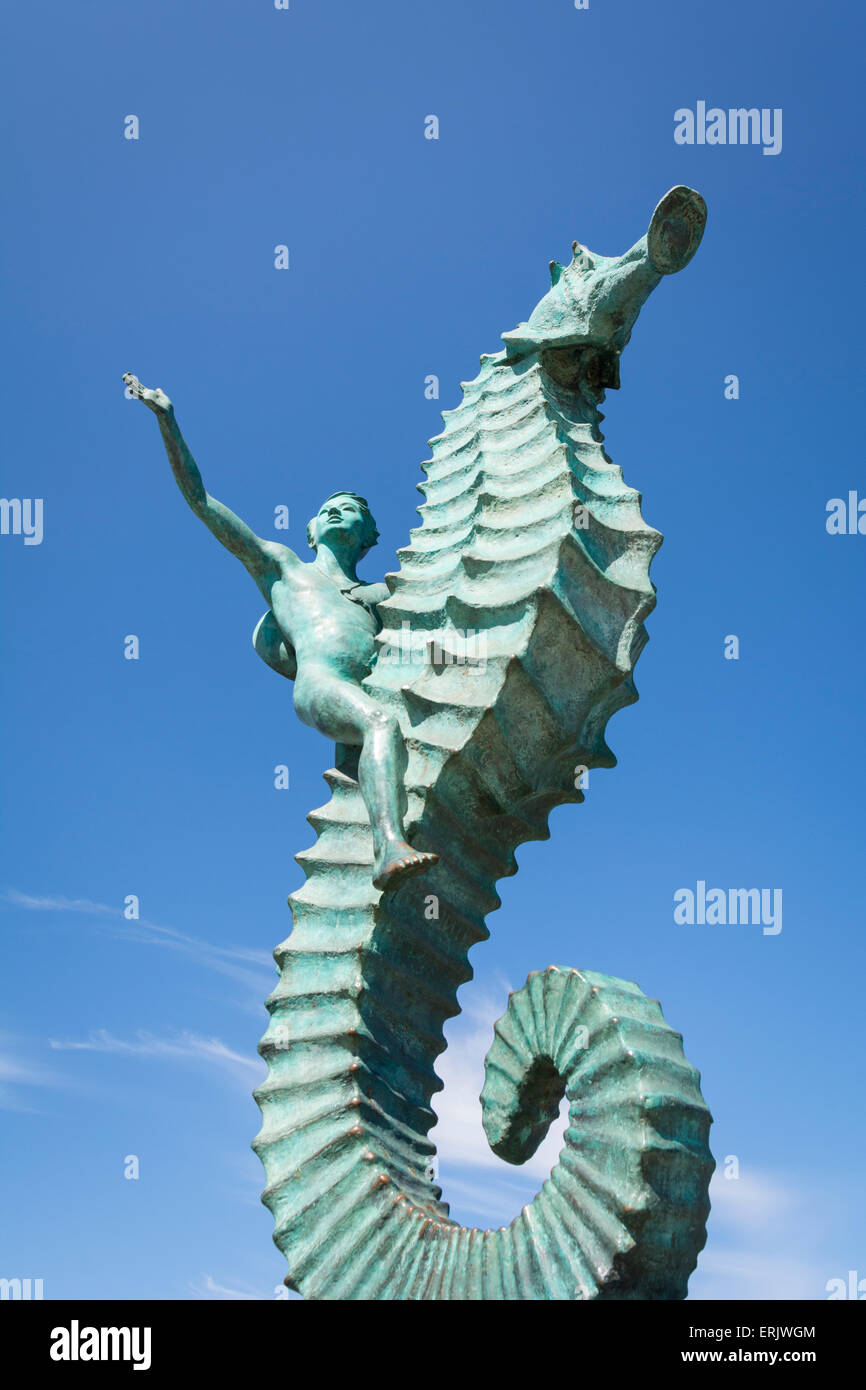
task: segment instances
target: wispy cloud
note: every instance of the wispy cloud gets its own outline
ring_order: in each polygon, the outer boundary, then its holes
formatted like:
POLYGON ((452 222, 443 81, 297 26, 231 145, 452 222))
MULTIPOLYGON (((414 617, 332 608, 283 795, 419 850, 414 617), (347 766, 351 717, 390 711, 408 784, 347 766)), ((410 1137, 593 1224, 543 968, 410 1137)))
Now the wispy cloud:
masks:
POLYGON ((726 1178, 722 1169, 717 1169, 710 1186, 710 1194, 715 1219, 728 1228, 742 1233, 762 1231, 782 1225, 788 1225, 795 1212, 803 1203, 803 1196, 785 1180, 767 1172, 748 1172, 736 1178, 726 1178))
POLYGON ((87 899, 72 899, 61 896, 36 896, 25 894, 13 889, 3 891, 3 900, 31 910, 84 912, 95 915, 103 914, 112 916, 119 915, 120 909, 93 902, 87 899))
POLYGON ((222 1071, 247 1085, 262 1080, 264 1075, 261 1061, 235 1052, 216 1038, 207 1038, 187 1031, 172 1037, 159 1037, 138 1029, 132 1042, 118 1038, 101 1029, 92 1031, 86 1040, 49 1040, 49 1046, 56 1051, 84 1051, 185 1062, 203 1062, 222 1071))
POLYGON ((259 1301, 267 1299, 273 1295, 258 1291, 250 1285, 244 1284, 234 1288, 218 1283, 209 1273, 201 1279, 190 1283, 190 1289, 194 1298, 218 1301, 223 1300, 259 1301))
POLYGON ((718 1169, 710 1185, 711 1210, 707 1244, 690 1283, 690 1298, 702 1300, 727 1299, 770 1300, 812 1299, 825 1297, 824 1286, 829 1275, 819 1255, 825 1220, 819 1193, 801 1191, 787 1179, 769 1171, 753 1171, 729 1179, 718 1169))
POLYGON ((523 1175, 527 1180, 546 1179, 554 1165, 562 1146, 567 1106, 563 1101, 559 1122, 555 1122, 534 1156, 518 1169, 498 1158, 489 1147, 482 1125, 480 1095, 484 1082, 484 1058, 492 1043, 494 1022, 505 1012, 510 986, 504 980, 495 994, 473 990, 465 1011, 449 1030, 450 1036, 447 1051, 437 1060, 436 1069, 444 1084, 444 1091, 433 1098, 432 1104, 440 1120, 430 1136, 435 1140, 441 1163, 448 1167, 459 1164, 496 1171, 507 1181, 508 1176, 523 1175))
POLYGON ((690 1282, 689 1298, 696 1301, 711 1300, 774 1300, 815 1300, 827 1296, 822 1292, 827 1275, 825 1269, 782 1250, 767 1251, 754 1248, 732 1249, 717 1248, 710 1242, 699 1258, 698 1267, 690 1282))
POLYGON ((461 1213, 472 1214, 467 1218, 491 1228, 509 1224, 527 1203, 533 1199, 540 1185, 537 1180, 531 1178, 521 1181, 519 1171, 515 1169, 515 1178, 511 1180, 488 1174, 482 1179, 471 1174, 467 1176, 458 1170, 454 1172, 444 1166, 440 1171, 439 1181, 443 1189, 443 1199, 449 1203, 453 1219, 461 1219, 461 1213))
POLYGON ((115 939, 166 948, 181 953, 201 967, 226 975, 248 988, 254 995, 258 1006, 274 985, 273 960, 268 951, 237 947, 221 947, 171 927, 160 925, 143 918, 130 920, 125 917, 121 908, 81 898, 70 898, 63 896, 36 896, 9 889, 1 893, 2 900, 25 911, 77 915, 98 919, 101 929, 109 931, 115 939))
MULTIPOLYGON (((45 1067, 2 1052, 0 1056, 0 1109, 28 1114, 38 1113, 39 1107, 33 1103, 33 1093, 36 1089, 54 1087, 63 1084, 62 1079, 45 1067)), ((5 1045, 10 1043, 7 1037, 5 1045)))

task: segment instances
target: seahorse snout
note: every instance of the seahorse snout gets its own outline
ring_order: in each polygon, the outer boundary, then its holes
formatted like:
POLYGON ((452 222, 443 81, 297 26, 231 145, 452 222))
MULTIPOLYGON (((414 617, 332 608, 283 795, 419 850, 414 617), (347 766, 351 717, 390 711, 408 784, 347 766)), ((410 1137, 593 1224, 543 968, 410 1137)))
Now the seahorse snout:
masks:
POLYGON ((664 277, 685 267, 700 243, 706 220, 706 204, 699 193, 680 185, 668 191, 655 209, 646 235, 621 257, 602 257, 574 242, 571 264, 550 263, 551 288, 534 309, 528 321, 502 335, 510 356, 520 356, 532 351, 573 346, 592 346, 618 353, 626 346, 643 303, 664 277))
POLYGON ((707 218, 707 206, 700 193, 685 186, 676 186, 663 197, 653 213, 647 235, 647 254, 655 269, 662 275, 675 273, 686 266, 700 245, 707 218))

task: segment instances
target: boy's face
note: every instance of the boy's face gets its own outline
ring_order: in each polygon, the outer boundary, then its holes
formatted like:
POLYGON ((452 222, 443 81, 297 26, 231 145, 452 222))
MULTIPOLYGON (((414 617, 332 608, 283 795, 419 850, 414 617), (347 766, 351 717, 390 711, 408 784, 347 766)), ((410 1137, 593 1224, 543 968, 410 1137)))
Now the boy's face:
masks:
POLYGON ((330 548, 351 549, 358 553, 362 550, 366 525, 364 514, 360 506, 353 498, 343 495, 336 495, 324 503, 317 515, 314 528, 317 542, 327 544, 330 548))

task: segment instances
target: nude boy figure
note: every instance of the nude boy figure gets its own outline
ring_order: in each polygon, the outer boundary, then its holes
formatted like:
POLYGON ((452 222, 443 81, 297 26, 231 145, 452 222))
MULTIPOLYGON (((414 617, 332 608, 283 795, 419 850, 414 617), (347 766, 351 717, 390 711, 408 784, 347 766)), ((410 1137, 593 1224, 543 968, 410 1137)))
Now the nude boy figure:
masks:
POLYGON ((347 492, 332 494, 309 524, 307 536, 316 554, 313 563, 302 562, 288 546, 259 538, 240 518, 206 492, 200 473, 177 425, 171 400, 159 389, 146 389, 131 373, 122 377, 132 393, 155 413, 176 482, 190 507, 220 541, 246 567, 270 607, 253 634, 257 652, 275 669, 294 680, 294 707, 301 720, 334 741, 360 747, 359 786, 369 814, 375 857, 373 883, 379 889, 391 888, 407 876, 423 872, 439 860, 436 854, 416 851, 405 840, 401 810, 406 755, 398 720, 361 689, 360 683, 370 671, 375 653, 374 637, 380 626, 374 605, 389 596, 386 584, 367 584, 357 579, 356 564, 376 542, 378 532, 365 500, 347 492))

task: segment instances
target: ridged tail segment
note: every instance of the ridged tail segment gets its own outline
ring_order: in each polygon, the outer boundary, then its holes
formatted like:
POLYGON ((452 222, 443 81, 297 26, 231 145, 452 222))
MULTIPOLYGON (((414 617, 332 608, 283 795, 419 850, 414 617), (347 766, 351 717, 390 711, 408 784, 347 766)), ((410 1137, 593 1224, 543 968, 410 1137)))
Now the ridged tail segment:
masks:
POLYGON ((647 999, 635 984, 593 972, 551 968, 531 975, 525 987, 511 996, 505 1016, 496 1024, 494 1041, 485 1063, 486 1080, 481 1098, 484 1128, 493 1151, 513 1163, 523 1163, 535 1152, 556 1115, 563 1093, 568 1099, 568 1124, 561 1158, 533 1203, 510 1228, 514 1241, 534 1242, 555 1267, 556 1277, 532 1297, 678 1299, 686 1296, 688 1276, 702 1247, 709 1206, 706 1191, 714 1166, 707 1143, 711 1118, 701 1094, 699 1073, 683 1057, 682 1038, 665 1023, 658 1001, 647 999))
POLYGON ((421 517, 383 604, 377 663, 365 686, 399 717, 408 753, 407 826, 413 845, 440 854, 437 867, 382 897, 371 885, 372 847, 368 819, 350 760, 326 774, 332 799, 309 817, 318 842, 298 857, 307 881, 290 899, 293 933, 275 952, 281 979, 267 1002, 272 1019, 260 1046, 269 1074, 256 1093, 264 1122, 254 1145, 264 1164, 276 1242, 289 1262, 288 1284, 312 1299, 398 1299, 681 1298, 703 1242, 711 1158, 705 1141, 710 1120, 694 1074, 656 1005, 623 981, 559 970, 532 977, 498 1026, 485 1084, 485 1124, 506 1157, 518 1156, 549 1111, 528 1119, 539 1078, 570 1097, 569 1131, 561 1160, 535 1201, 506 1229, 486 1232, 459 1227, 429 1176, 436 1057, 444 1049, 443 1024, 458 1012, 457 991, 472 976, 468 951, 490 934, 484 919, 499 903, 495 882, 516 872, 515 849, 526 840, 548 838, 548 815, 556 804, 582 801, 581 770, 615 765, 603 735, 611 713, 637 698, 631 671, 646 639, 643 621, 656 601, 648 566, 662 538, 641 520, 639 497, 604 453, 596 408, 552 383, 534 354, 514 362, 503 353, 489 356, 432 445, 421 517), (567 1019, 588 1030, 587 1054, 568 1062, 567 1019))

